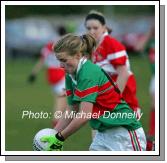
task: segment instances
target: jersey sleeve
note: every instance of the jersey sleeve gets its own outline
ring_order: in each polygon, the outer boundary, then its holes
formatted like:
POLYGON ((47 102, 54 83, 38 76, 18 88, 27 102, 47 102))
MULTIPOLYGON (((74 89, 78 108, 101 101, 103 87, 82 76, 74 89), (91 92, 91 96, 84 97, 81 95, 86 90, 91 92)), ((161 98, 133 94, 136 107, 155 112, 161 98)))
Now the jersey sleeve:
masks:
POLYGON ((45 59, 49 54, 53 52, 52 48, 53 44, 52 42, 48 42, 41 50, 41 52, 40 50, 41 58, 45 59))
POLYGON ((107 37, 105 41, 106 43, 107 56, 107 58, 111 64, 115 67, 119 65, 124 65, 126 64, 127 54, 126 50, 123 44, 118 41, 117 40, 113 38, 107 37))
POLYGON ((79 102, 89 102, 94 103, 96 102, 96 98, 98 93, 98 84, 96 83, 97 82, 91 79, 84 79, 83 81, 83 79, 79 81, 76 88, 75 88, 73 100, 79 102))

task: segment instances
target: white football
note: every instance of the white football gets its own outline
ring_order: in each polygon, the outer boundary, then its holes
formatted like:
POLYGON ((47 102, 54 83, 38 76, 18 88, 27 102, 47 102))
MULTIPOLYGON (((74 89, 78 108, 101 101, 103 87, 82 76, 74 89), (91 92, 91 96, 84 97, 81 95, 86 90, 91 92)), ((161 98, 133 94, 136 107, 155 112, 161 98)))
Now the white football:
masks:
POLYGON ((48 128, 44 128, 46 129, 43 129, 37 132, 33 140, 33 150, 36 151, 45 151, 47 147, 48 143, 46 142, 42 142, 40 141, 41 137, 46 136, 54 135, 58 132, 54 129, 48 128))

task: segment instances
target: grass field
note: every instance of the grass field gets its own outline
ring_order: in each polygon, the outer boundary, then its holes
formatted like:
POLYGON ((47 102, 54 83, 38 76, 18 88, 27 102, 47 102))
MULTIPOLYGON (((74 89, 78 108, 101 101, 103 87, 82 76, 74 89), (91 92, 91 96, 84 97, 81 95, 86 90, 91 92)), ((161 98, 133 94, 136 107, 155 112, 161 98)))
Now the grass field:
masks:
MULTIPOLYGON (((51 119, 30 119, 26 118, 22 119, 22 111, 26 110, 34 112, 52 112, 52 107, 53 101, 52 96, 51 89, 48 85, 44 75, 45 71, 44 69, 38 74, 37 80, 34 84, 30 84, 27 82, 27 78, 32 68, 36 61, 29 59, 20 59, 16 60, 6 60, 5 73, 5 127, 6 151, 32 151, 32 141, 35 133, 41 129, 46 128, 51 128, 51 119)), ((131 64, 131 68, 135 75, 136 76, 138 89, 137 96, 144 114, 141 120, 141 121, 146 132, 147 132, 148 128, 149 106, 150 104, 150 99, 148 89, 150 77, 151 77, 149 64, 147 58, 145 57, 131 56, 130 59, 131 64)), ((88 124, 68 139, 66 141, 64 146, 64 150, 69 151, 87 151, 91 141, 91 130, 88 124)))

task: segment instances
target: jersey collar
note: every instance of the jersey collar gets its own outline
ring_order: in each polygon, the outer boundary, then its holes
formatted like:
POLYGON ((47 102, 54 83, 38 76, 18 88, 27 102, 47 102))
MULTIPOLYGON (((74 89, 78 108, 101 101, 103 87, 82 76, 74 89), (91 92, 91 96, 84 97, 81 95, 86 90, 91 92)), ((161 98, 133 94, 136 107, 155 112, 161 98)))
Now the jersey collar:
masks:
POLYGON ((87 60, 87 58, 86 57, 82 57, 79 62, 77 69, 77 73, 76 73, 77 75, 79 71, 87 60))
POLYGON ((100 41, 101 43, 103 41, 104 37, 108 35, 108 32, 106 32, 101 36, 100 41))
MULTIPOLYGON (((109 32, 105 32, 101 37, 98 43, 99 46, 103 41, 106 35, 107 37, 108 33, 109 32)), ((98 46, 97 47, 98 49, 98 46)))
MULTIPOLYGON (((80 70, 87 60, 87 58, 86 57, 82 57, 79 62, 76 73, 75 78, 76 78, 76 76, 80 70)), ((71 78, 74 84, 78 84, 77 83, 76 79, 74 79, 74 78, 70 73, 69 75, 71 78)))

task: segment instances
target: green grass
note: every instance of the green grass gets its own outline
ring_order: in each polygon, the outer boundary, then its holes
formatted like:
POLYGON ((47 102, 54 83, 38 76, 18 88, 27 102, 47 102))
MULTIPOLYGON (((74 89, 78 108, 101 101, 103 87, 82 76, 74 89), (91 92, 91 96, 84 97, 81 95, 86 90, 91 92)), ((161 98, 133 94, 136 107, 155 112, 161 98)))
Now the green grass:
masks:
MULTIPOLYGON (((32 68, 36 61, 25 59, 20 59, 16 60, 7 60, 5 68, 5 127, 6 151, 32 151, 32 142, 33 138, 37 131, 44 128, 51 127, 51 119, 30 119, 26 118, 22 119, 22 111, 27 110, 34 112, 52 112, 53 105, 53 100, 52 96, 51 89, 48 85, 44 75, 45 71, 44 69, 38 74, 37 80, 34 84, 30 84, 27 82, 27 78, 32 68)), ((145 131, 149 130, 148 129, 148 121, 150 100, 149 95, 148 89, 150 77, 150 73, 149 64, 147 58, 141 57, 130 57, 131 65, 132 70, 135 74, 137 80, 138 90, 137 95, 139 99, 140 105, 143 110, 144 114, 141 120, 143 124, 145 131)), ((91 142, 91 130, 88 124, 87 124, 72 136, 67 139, 64 146, 64 150, 69 151, 87 151, 91 142)))
POLYGON ((148 125, 149 119, 150 107, 151 103, 150 98, 151 100, 149 93, 149 85, 151 77, 151 73, 150 66, 148 59, 146 56, 131 56, 130 58, 131 68, 134 73, 135 77, 136 77, 137 87, 137 95, 139 102, 140 108, 142 109, 143 115, 141 119, 142 124, 145 131, 146 132, 148 131, 149 123, 148 125))

